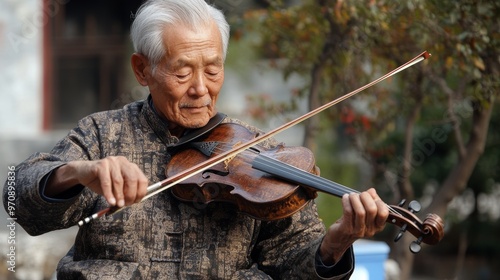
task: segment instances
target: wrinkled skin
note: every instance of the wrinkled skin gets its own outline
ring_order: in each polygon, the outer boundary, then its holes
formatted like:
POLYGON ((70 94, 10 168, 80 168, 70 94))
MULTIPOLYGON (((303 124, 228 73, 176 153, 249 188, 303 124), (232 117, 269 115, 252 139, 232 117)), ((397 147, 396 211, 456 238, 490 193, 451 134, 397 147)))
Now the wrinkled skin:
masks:
MULTIPOLYGON (((144 86, 148 85, 156 111, 168 121, 171 135, 181 135, 185 129, 203 127, 216 113, 216 101, 224 80, 223 54, 220 33, 214 23, 198 30, 193 30, 180 26, 164 31, 163 38, 166 54, 158 65, 153 65, 144 55, 136 53, 132 55, 131 62, 134 73, 139 83, 144 86)), ((145 196, 148 183, 146 177, 138 167, 122 157, 109 157, 96 161, 79 161, 71 162, 57 169, 51 177, 45 195, 55 195, 73 186, 80 184, 105 197, 110 205, 124 206, 138 202, 145 196)), ((336 263, 356 239, 370 237, 382 230, 389 213, 387 206, 373 189, 360 193, 345 194, 342 199, 343 213, 341 218, 329 227, 320 247, 320 256, 326 265, 336 263)))

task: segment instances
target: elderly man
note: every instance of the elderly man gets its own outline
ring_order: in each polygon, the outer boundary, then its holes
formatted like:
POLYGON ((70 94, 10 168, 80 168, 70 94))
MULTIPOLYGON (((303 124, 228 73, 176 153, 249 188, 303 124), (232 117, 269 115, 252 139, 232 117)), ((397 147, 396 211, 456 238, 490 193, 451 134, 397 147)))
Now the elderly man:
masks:
MULTIPOLYGON (((146 2, 137 13, 131 31, 135 52, 131 59, 132 68, 139 83, 151 90, 148 99, 129 104, 122 109, 96 113, 82 119, 77 126, 48 153, 37 153, 18 166, 16 175, 18 222, 31 234, 35 235, 75 225, 79 220, 109 206, 126 207, 122 212, 100 218, 80 228, 73 247, 58 265, 58 279, 272 279, 347 279, 353 271, 353 254, 351 245, 358 238, 370 236, 383 228, 389 211, 373 189, 359 194, 346 195, 342 198, 343 216, 326 230, 318 217, 313 199, 293 216, 275 221, 261 221, 234 210, 234 206, 226 203, 211 203, 202 208, 177 200, 168 190, 137 204, 145 196, 148 183, 165 179, 165 165, 169 163, 174 148, 187 132, 206 126, 217 115, 216 103, 224 78, 224 62, 229 36, 229 28, 221 12, 200 0, 159 0, 146 2)), ((222 122, 242 122, 226 117, 222 122)), ((277 144, 271 140, 263 144, 270 146, 277 144)), ((245 126, 253 131, 258 131, 255 127, 245 126)), ((4 203, 7 196, 4 187, 4 203)))

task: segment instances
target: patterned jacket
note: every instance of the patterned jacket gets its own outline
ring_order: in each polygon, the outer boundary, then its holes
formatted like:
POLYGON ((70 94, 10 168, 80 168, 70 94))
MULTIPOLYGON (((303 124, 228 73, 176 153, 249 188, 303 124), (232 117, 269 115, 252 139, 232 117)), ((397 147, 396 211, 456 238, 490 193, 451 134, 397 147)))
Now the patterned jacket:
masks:
MULTIPOLYGON (((323 279, 318 274, 317 250, 325 232, 324 226, 317 215, 315 202, 311 200, 303 209, 289 218, 268 222, 255 219, 236 211, 235 207, 227 203, 213 203, 203 206, 177 201, 168 190, 115 214, 100 218, 80 228, 73 247, 58 265, 58 279, 323 279)), ((76 225, 79 220, 107 207, 105 199, 80 185, 57 198, 49 198, 42 195, 46 179, 52 170, 72 160, 94 160, 119 155, 138 165, 152 183, 165 179, 165 167, 171 157, 171 147, 178 139, 168 134, 168 124, 158 116, 148 99, 132 103, 119 110, 95 113, 81 120, 78 125, 48 153, 36 153, 16 167, 17 207, 17 221, 29 234, 36 235, 76 225)), ((353 270, 353 250, 349 250, 341 261, 321 273, 334 279, 347 279, 353 270)), ((239 122, 228 118, 224 122, 239 122)), ((4 187, 4 205, 7 196, 4 187)), ((253 132, 258 130, 248 126, 253 132)))

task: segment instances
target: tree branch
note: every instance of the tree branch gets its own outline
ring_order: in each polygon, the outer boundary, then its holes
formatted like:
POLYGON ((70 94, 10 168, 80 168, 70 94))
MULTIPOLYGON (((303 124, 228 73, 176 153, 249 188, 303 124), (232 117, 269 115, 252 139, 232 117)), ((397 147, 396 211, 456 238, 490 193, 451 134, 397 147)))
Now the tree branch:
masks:
MULTIPOLYGON (((405 139, 403 155, 403 160, 401 173, 398 177, 399 180, 398 183, 400 190, 401 198, 412 199, 414 195, 413 190, 410 179, 410 176, 412 171, 413 141, 414 127, 420 113, 422 106, 423 99, 423 95, 420 87, 412 87, 411 95, 413 98, 415 103, 406 123, 405 135, 404 139, 405 139)), ((414 84, 420 85, 423 78, 422 72, 419 72, 416 80, 414 84)))
POLYGON ((456 141, 459 158, 463 159, 466 154, 465 146, 462 135, 460 131, 460 120, 457 116, 453 109, 454 102, 456 93, 448 85, 445 79, 437 75, 431 75, 428 75, 431 80, 438 85, 441 90, 448 96, 447 108, 448 116, 452 125, 455 141, 456 141))
POLYGON ((472 128, 469 134, 470 136, 469 141, 465 147, 465 156, 459 160, 444 182, 428 208, 428 211, 443 217, 446 213, 448 203, 456 196, 463 192, 466 187, 468 180, 484 150, 486 142, 490 120, 493 109, 494 101, 492 96, 488 104, 483 107, 480 102, 474 102, 473 107, 472 128))

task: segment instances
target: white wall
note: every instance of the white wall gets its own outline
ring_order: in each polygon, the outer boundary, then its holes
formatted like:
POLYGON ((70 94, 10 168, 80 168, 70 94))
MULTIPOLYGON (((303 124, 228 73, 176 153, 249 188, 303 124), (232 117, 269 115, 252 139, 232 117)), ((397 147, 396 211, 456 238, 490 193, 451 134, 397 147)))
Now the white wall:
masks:
MULTIPOLYGON (((43 133, 42 128, 43 111, 42 96, 42 41, 44 21, 43 13, 52 16, 59 11, 58 7, 68 0, 57 0, 51 10, 43 10, 42 0, 0 0, 0 6, 0 179, 0 190, 3 188, 9 166, 16 165, 35 151, 46 151, 54 145, 57 139, 61 137, 60 133, 43 133)), ((1 264, 0 279, 43 279, 52 274, 59 259, 68 250, 75 235, 75 229, 60 231, 56 234, 36 237, 29 237, 18 224, 16 230, 16 273, 9 272, 5 265, 9 246, 7 236, 7 226, 0 227, 0 258, 1 264)), ((6 226, 7 216, 2 204, 0 211, 0 223, 6 226)))
POLYGON ((42 0, 3 0, 0 4, 0 98, 1 105, 0 116, 0 138, 14 138, 18 136, 31 136, 39 134, 41 130, 42 117, 42 28, 44 24, 42 0))

